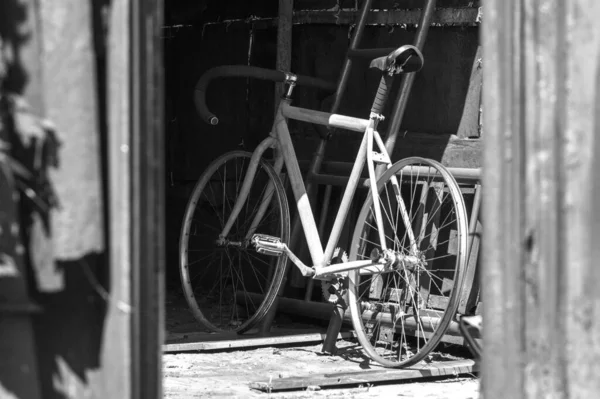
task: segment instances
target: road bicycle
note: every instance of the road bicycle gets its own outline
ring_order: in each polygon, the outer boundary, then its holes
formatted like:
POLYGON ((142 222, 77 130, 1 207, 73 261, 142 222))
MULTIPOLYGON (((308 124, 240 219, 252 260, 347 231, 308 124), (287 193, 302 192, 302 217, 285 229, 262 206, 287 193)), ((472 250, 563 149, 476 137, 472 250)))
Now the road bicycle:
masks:
POLYGON ((249 66, 225 66, 213 68, 203 75, 196 86, 195 103, 201 118, 212 126, 220 121, 206 107, 205 96, 209 82, 222 77, 249 77, 285 83, 285 90, 277 109, 271 132, 252 152, 233 151, 219 157, 204 171, 194 187, 185 212, 180 239, 180 274, 186 299, 196 319, 210 331, 247 332, 263 318, 273 304, 284 281, 288 259, 306 277, 324 281, 331 299, 346 301, 358 340, 369 357, 386 367, 405 367, 423 360, 439 343, 456 312, 467 256, 468 226, 466 209, 459 185, 446 168, 434 160, 412 157, 393 163, 377 130, 394 77, 401 73, 415 73, 423 67, 424 59, 418 48, 406 44, 386 56, 373 59, 370 66, 381 71, 382 75, 368 119, 329 113, 292 106, 292 94, 296 85, 334 91, 336 86, 320 79, 249 66), (325 248, 319 236, 288 127, 288 118, 362 134, 362 140, 325 248), (308 266, 289 249, 290 215, 283 179, 287 180, 291 186, 312 262, 308 266), (368 188, 367 198, 359 214, 347 259, 335 249, 358 186, 368 188), (380 177, 375 173, 378 164, 386 170, 380 177), (273 155, 269 161, 264 155, 270 148, 273 155), (365 163, 368 177, 362 178, 365 163))

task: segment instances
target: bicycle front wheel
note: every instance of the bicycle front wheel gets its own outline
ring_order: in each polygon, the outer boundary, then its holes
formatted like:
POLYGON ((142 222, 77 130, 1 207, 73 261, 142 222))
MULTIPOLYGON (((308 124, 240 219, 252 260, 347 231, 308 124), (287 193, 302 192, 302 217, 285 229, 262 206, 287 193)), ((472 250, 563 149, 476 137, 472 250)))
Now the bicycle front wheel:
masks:
POLYGON ((272 305, 284 278, 285 255, 276 257, 258 253, 250 243, 250 239, 254 233, 265 234, 279 238, 283 243, 288 243, 290 231, 289 208, 283 185, 273 168, 265 160, 260 161, 247 198, 227 237, 219 237, 238 198, 252 154, 248 152, 234 151, 222 156, 209 165, 196 184, 187 205, 180 236, 180 276, 186 300, 196 320, 209 330, 217 332, 230 331, 240 333, 247 331, 261 320, 272 305))
MULTIPOLYGON (((360 344, 370 358, 387 367, 406 367, 421 361, 438 345, 457 311, 459 295, 467 260, 468 226, 466 209, 459 185, 448 171, 436 161, 413 157, 396 162, 379 180, 377 186, 386 250, 397 260, 384 270, 367 272, 358 270, 349 272, 349 303, 353 324, 360 344)), ((350 260, 366 259, 383 251, 373 205, 373 197, 370 193, 359 215, 350 250, 350 260)))

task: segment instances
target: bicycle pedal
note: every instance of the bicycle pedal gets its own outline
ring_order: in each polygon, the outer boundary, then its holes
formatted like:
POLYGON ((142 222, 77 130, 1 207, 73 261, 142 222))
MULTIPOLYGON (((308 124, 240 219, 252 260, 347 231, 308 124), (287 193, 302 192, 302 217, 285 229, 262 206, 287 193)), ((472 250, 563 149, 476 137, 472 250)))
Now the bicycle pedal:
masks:
POLYGON ((263 234, 254 234, 251 240, 255 246, 257 252, 263 254, 273 256, 281 256, 285 251, 285 244, 282 243, 280 238, 263 234))

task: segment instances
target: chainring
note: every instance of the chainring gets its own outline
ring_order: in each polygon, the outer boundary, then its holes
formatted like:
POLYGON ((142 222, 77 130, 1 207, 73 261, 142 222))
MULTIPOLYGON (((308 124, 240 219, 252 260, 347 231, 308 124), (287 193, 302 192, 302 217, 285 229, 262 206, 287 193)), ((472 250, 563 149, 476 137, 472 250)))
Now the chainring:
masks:
MULTIPOLYGON (((328 280, 321 280, 321 286, 323 298, 328 302, 335 304, 342 300, 346 293, 347 289, 347 280, 345 276, 343 277, 333 277, 328 280)), ((334 251, 330 264, 336 264, 348 262, 348 257, 347 253, 338 247, 334 251)))

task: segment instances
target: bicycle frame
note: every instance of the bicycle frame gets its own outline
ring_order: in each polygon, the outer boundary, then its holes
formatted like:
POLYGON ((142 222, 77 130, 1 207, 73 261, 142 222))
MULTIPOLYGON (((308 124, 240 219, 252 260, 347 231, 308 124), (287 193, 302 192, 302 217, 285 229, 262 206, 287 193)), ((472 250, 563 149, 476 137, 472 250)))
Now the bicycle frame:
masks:
MULTIPOLYGON (((386 266, 382 260, 367 260, 350 262, 328 266, 338 241, 361 175, 366 162, 368 168, 369 180, 381 247, 384 251, 386 247, 381 211, 379 205, 373 148, 374 141, 380 151, 379 160, 391 166, 390 159, 383 142, 376 129, 379 120, 376 114, 369 119, 362 119, 291 106, 291 99, 285 95, 280 101, 270 135, 259 144, 253 154, 237 200, 220 236, 222 240, 228 235, 248 195, 262 155, 269 148, 275 148, 274 170, 280 174, 285 163, 314 268, 313 278, 325 278, 330 275, 356 269, 361 269, 361 274, 370 274, 382 272, 386 266), (338 210, 330 236, 324 250, 308 197, 287 124, 287 118, 363 133, 363 138, 338 210)), ((416 252, 416 243, 404 202, 400 194, 399 184, 395 178, 392 181, 412 248, 416 252)), ((268 207, 273 191, 271 182, 264 193, 265 197, 251 225, 246 240, 250 239, 268 207)), ((289 256, 298 267, 305 267, 297 257, 289 256)))

